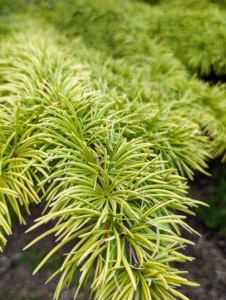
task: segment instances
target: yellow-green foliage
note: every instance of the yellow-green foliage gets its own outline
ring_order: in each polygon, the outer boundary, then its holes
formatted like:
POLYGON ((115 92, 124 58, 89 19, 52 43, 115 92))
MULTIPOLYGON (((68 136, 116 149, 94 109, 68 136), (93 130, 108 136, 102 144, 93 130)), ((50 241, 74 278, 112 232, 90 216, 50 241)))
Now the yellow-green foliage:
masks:
MULTIPOLYGON (((176 55, 192 72, 196 72, 203 76, 207 76, 211 74, 220 75, 226 75, 225 45, 226 39, 226 11, 222 11, 217 7, 211 5, 204 9, 188 7, 184 8, 183 10, 179 7, 172 10, 163 9, 159 10, 159 17, 150 26, 150 32, 162 43, 166 43, 169 48, 173 50, 176 55)), ((153 15, 158 15, 153 11, 152 11, 153 15)))
POLYGON ((57 245, 36 268, 36 273, 51 255, 71 240, 77 241, 66 256, 63 264, 53 275, 61 275, 55 294, 56 299, 65 285, 70 284, 75 270, 81 270, 81 275, 78 290, 85 284, 94 265, 96 269, 91 289, 97 299, 164 299, 187 298, 174 289, 183 284, 196 285, 180 277, 181 272, 171 267, 169 262, 193 260, 177 251, 190 242, 180 237, 180 227, 193 231, 176 211, 191 213, 190 209, 201 203, 186 196, 186 179, 180 176, 192 178, 194 169, 204 171, 209 156, 225 154, 225 90, 223 86, 211 87, 192 76, 167 45, 165 37, 162 42, 153 28, 165 13, 164 6, 153 8, 146 4, 127 1, 77 1, 65 1, 41 2, 36 14, 30 5, 25 8, 40 20, 33 21, 27 16, 9 18, 0 45, 0 214, 0 250, 4 250, 7 235, 11 234, 11 221, 9 210, 13 210, 22 224, 24 222, 20 207, 24 206, 29 213, 29 203, 42 201, 46 204, 43 215, 30 230, 54 219, 59 220, 55 226, 30 243, 27 248, 46 235, 56 233, 57 245), (53 30, 50 19, 61 32, 53 30))
MULTIPOLYGON (((39 237, 28 246, 51 233, 55 233, 57 237, 57 245, 36 268, 35 273, 55 251, 73 239, 79 238, 79 242, 68 253, 62 266, 55 274, 62 273, 55 294, 56 299, 66 283, 70 283, 75 269, 82 271, 78 291, 87 279, 95 262, 97 266, 91 289, 97 299, 132 299, 134 294, 135 298, 150 299, 151 295, 156 298, 177 296, 186 298, 173 288, 179 284, 196 285, 179 276, 180 272, 170 267, 168 261, 183 261, 190 258, 177 252, 187 241, 180 237, 179 224, 188 230, 193 231, 183 220, 183 216, 174 214, 175 209, 188 213, 190 207, 196 206, 199 202, 185 197, 186 187, 183 180, 155 151, 155 147, 146 141, 142 126, 143 118, 142 106, 146 113, 152 107, 130 103, 127 98, 102 94, 102 91, 94 90, 87 69, 79 65, 62 46, 57 46, 54 30, 45 32, 37 29, 36 25, 29 22, 25 27, 34 27, 11 35, 2 41, 1 64, 3 82, 1 86, 1 109, 5 117, 1 119, 2 136, 1 147, 1 183, 2 217, 1 225, 6 234, 10 234, 10 217, 7 211, 7 206, 11 205, 22 221, 20 211, 14 204, 28 206, 30 201, 38 201, 37 196, 38 192, 42 194, 42 201, 47 201, 44 215, 31 230, 53 219, 58 219, 57 225, 39 237), (49 188, 45 190, 46 182, 50 182, 49 188), (135 112, 129 111, 134 106, 135 112), (118 106, 125 108, 119 111, 118 106)), ((2 236, 1 241, 3 247, 6 241, 2 236)), ((157 139, 157 133, 152 135, 157 139)))
MULTIPOLYGON (((89 61, 92 68, 92 73, 101 89, 115 89, 126 94, 130 100, 138 96, 145 102, 171 105, 170 111, 174 112, 175 100, 181 112, 184 107, 184 113, 207 132, 213 141, 211 155, 215 157, 222 155, 224 162, 226 146, 225 142, 226 120, 224 113, 226 106, 225 86, 212 88, 194 78, 190 74, 173 54, 172 49, 187 66, 188 62, 184 57, 191 54, 192 60, 198 59, 199 68, 211 69, 210 62, 212 61, 217 74, 224 74, 219 71, 225 68, 224 44, 225 26, 225 12, 220 10, 218 6, 211 6, 213 13, 205 1, 199 1, 194 5, 190 1, 185 7, 168 5, 164 2, 159 6, 151 6, 147 4, 127 1, 123 2, 117 0, 105 2, 101 1, 56 1, 51 10, 46 12, 48 19, 52 19, 58 28, 72 38, 79 35, 92 53, 92 56, 82 54, 80 50, 74 47, 74 56, 80 56, 83 61, 89 61), (203 52, 199 49, 195 39, 204 45, 203 52), (205 19, 205 24, 200 23, 205 19)), ((181 169, 177 162, 176 167, 181 169)), ((193 154, 197 155, 195 149, 193 154)))

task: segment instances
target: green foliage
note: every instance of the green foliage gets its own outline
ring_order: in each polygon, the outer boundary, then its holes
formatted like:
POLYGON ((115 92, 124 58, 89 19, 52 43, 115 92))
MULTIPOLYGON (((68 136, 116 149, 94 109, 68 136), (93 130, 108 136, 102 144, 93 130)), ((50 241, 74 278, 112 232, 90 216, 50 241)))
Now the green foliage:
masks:
POLYGON ((203 10, 204 9, 183 9, 179 8, 169 11, 162 11, 162 14, 159 18, 153 25, 153 32, 161 41, 165 41, 167 44, 174 52, 188 67, 192 72, 196 72, 203 76, 213 73, 217 75, 225 75, 226 71, 225 64, 226 66, 224 47, 226 39, 226 25, 225 21, 226 17, 226 13, 218 8, 211 6, 203 10))
MULTIPOLYGON (((10 111, 8 107, 2 104, 1 111, 3 112, 0 125, 1 129, 0 143, 1 141, 0 158, 0 175, 1 209, 2 213, 1 224, 4 233, 10 234, 11 219, 8 210, 8 205, 12 208, 18 217, 20 223, 25 223, 20 211, 19 205, 25 207, 26 211, 29 212, 29 207, 30 202, 39 203, 39 198, 33 186, 39 183, 39 173, 44 173, 43 169, 46 165, 41 157, 45 157, 45 154, 42 149, 35 150, 28 141, 26 142, 27 138, 31 135, 32 131, 24 126, 24 121, 21 117, 19 107, 16 108, 14 112, 10 111), (40 165, 36 165, 38 161, 40 165)), ((1 240, 0 249, 2 250, 6 242, 6 241, 3 237, 1 240)))
MULTIPOLYGON (((151 123, 143 117, 149 110, 149 118, 156 122, 155 118, 151 116, 153 108, 158 109, 158 105, 144 105, 138 101, 129 102, 127 98, 109 93, 108 97, 100 91, 94 90, 86 69, 70 59, 67 51, 56 47, 53 32, 43 32, 28 29, 4 39, 1 63, 1 69, 3 81, 1 88, 1 99, 3 116, 1 120, 2 134, 2 164, 4 172, 2 176, 3 187, 11 192, 10 204, 16 203, 27 207, 30 201, 46 201, 45 213, 30 230, 57 218, 57 225, 34 240, 27 247, 51 233, 55 233, 57 237, 57 245, 36 268, 36 273, 48 259, 52 255, 65 244, 76 238, 80 239, 67 255, 62 265, 53 276, 61 272, 61 277, 55 293, 56 299, 65 285, 71 282, 74 272, 79 269, 81 273, 78 290, 86 283, 95 262, 97 269, 90 289, 97 299, 107 299, 113 296, 117 299, 125 299, 140 298, 149 299, 151 295, 157 299, 161 297, 184 297, 173 287, 183 284, 195 285, 180 277, 180 272, 170 266, 167 262, 193 259, 184 256, 177 251, 186 243, 190 243, 179 236, 180 232, 178 225, 193 231, 183 220, 183 216, 175 215, 175 210, 189 213, 189 208, 197 206, 199 202, 186 197, 186 186, 183 178, 176 173, 158 152, 158 133, 153 129, 151 143, 146 136, 149 128, 145 129, 142 124, 151 123)), ((9 235, 10 220, 6 208, 6 202, 3 190, 1 194, 5 215, 3 227, 9 235)), ((166 119, 165 127, 172 125, 180 116, 171 120, 165 110, 163 115, 166 119)), ((16 207, 18 218, 22 221, 20 210, 16 207)), ((161 110, 154 114, 160 115, 161 110)), ((182 114, 181 121, 185 121, 182 114)))
MULTIPOLYGON (((33 230, 48 221, 54 226, 30 243, 27 248, 50 234, 56 234, 56 245, 36 267, 34 274, 66 244, 74 242, 61 265, 52 276, 61 275, 54 297, 57 299, 64 286, 73 282, 73 275, 81 272, 77 293, 86 283, 95 266, 95 272, 91 287, 91 293, 97 299, 177 299, 188 299, 175 289, 182 284, 195 285, 180 276, 183 272, 171 267, 170 263, 193 259, 178 252, 189 242, 180 236, 180 228, 194 232, 184 221, 183 213, 189 213, 201 203, 186 196, 187 190, 186 179, 180 176, 192 178, 194 169, 204 172, 206 161, 210 156, 225 153, 225 87, 210 87, 193 78, 172 52, 150 36, 155 25, 150 24, 151 8, 144 4, 126 1, 78 1, 33 2, 26 8, 31 12, 36 9, 39 23, 26 18, 12 17, 1 42, 0 65, 0 160, 0 225, 2 230, 0 237, 0 250, 4 249, 7 235, 11 234, 11 217, 9 211, 14 211, 20 223, 24 222, 21 206, 29 213, 29 204, 41 202, 45 204, 43 214, 29 230, 33 230), (67 38, 55 31, 39 14, 51 19, 67 38), (19 27, 15 29, 15 20, 19 21, 19 27), (10 28, 13 34, 7 35, 10 28)), ((156 7, 154 20, 159 20, 163 12, 156 7)))
MULTIPOLYGON (((60 26, 65 28, 68 35, 81 35, 86 44, 95 48, 92 52, 92 59, 90 59, 90 48, 78 41, 73 45, 74 55, 83 61, 91 63, 92 76, 95 80, 95 88, 101 89, 108 93, 118 91, 128 96, 130 100, 138 99, 151 105, 149 111, 153 111, 153 118, 150 119, 150 113, 146 114, 148 109, 144 110, 145 114, 142 120, 150 120, 147 125, 143 122, 142 127, 148 127, 148 132, 156 131, 160 132, 159 128, 163 126, 159 148, 164 149, 168 156, 163 158, 169 160, 180 170, 182 175, 192 176, 191 161, 200 163, 206 154, 201 149, 205 149, 206 140, 201 141, 198 136, 194 146, 200 148, 200 160, 195 153, 190 162, 186 160, 186 167, 180 166, 185 163, 185 159, 181 159, 179 152, 175 153, 175 144, 185 139, 184 134, 180 139, 178 135, 175 142, 173 137, 178 134, 187 122, 187 132, 186 142, 191 146, 189 139, 197 138, 193 134, 197 121, 200 117, 199 96, 193 92, 193 86, 188 81, 189 75, 177 59, 166 49, 147 37, 150 19, 144 18, 146 12, 141 8, 132 21, 130 16, 137 7, 125 4, 123 9, 114 3, 101 4, 97 2, 84 6, 84 2, 77 2, 76 6, 71 1, 57 3, 55 9, 48 17, 54 18, 60 26), (178 115, 178 109, 185 118, 178 118, 178 126, 171 133, 165 130, 170 127, 166 125, 166 118, 173 119, 178 115), (189 103, 193 109, 187 110, 189 103), (196 121, 190 123, 191 117, 196 121), (174 149, 172 155, 170 147, 174 149), (59 14, 60 10, 65 13, 59 14)), ((149 136, 149 140, 151 143, 153 138, 149 136)), ((139 108, 140 115, 143 108, 139 108)), ((196 168, 192 162, 192 169, 196 168)), ((199 90, 203 88, 200 83, 199 90)))
MULTIPOLYGON (((211 35, 206 30, 211 30, 214 35, 216 31, 209 27, 207 21, 205 27, 193 25, 200 19, 196 14, 201 14, 205 17, 203 10, 206 1, 197 1, 195 6, 187 3, 190 9, 194 6, 194 10, 182 9, 178 8, 164 11, 164 1, 161 8, 150 9, 147 5, 123 3, 116 1, 106 3, 77 1, 63 1, 55 1, 47 4, 53 6, 49 11, 40 1, 39 6, 45 8, 40 12, 53 20, 60 29, 65 31, 69 36, 80 35, 87 44, 97 49, 90 57, 90 49, 80 43, 76 42, 74 46, 74 54, 82 61, 91 65, 92 74, 95 78, 95 88, 102 88, 109 94, 109 88, 125 93, 131 100, 139 95, 146 102, 170 103, 170 110, 174 116, 178 110, 174 111, 175 101, 179 101, 180 111, 182 104, 195 123, 199 122, 201 126, 213 140, 211 154, 215 157, 225 154, 225 140, 224 136, 226 120, 224 116, 225 106, 225 89, 217 88, 213 91, 196 80, 189 83, 189 75, 169 50, 175 44, 173 50, 183 56, 186 52, 196 58, 191 49, 186 45, 181 52, 182 43, 195 40, 187 34, 192 34, 199 40, 205 39, 211 35), (161 43, 165 40, 168 44, 168 49, 160 45, 150 38, 150 30, 161 43), (188 21, 183 17, 185 13, 196 16, 191 19, 192 27, 186 25, 188 21), (180 17, 184 25, 179 27, 182 31, 173 32, 179 26, 172 23, 180 17), (200 29, 200 34, 196 35, 195 32, 200 29), (179 34, 183 40, 178 40, 179 34), (198 29, 192 31, 193 26, 198 29), (207 107, 203 112, 203 105, 207 107), (187 109, 190 102, 189 111, 187 109), (151 16, 152 22, 149 22, 151 16), (132 82, 133 88, 130 87, 132 82)), ((216 58, 213 42, 207 42, 211 50, 211 59, 207 56, 206 63, 216 58)), ((221 23, 220 10, 215 8, 213 13, 217 12, 221 23)), ((191 169, 181 174, 191 176, 191 169)), ((180 157, 175 165, 180 170, 180 157)), ((223 39, 213 38, 221 43, 223 39)), ((195 154, 191 161, 196 161, 195 154)), ((225 31, 222 23, 221 29, 225 31)), ((204 8, 205 13, 209 12, 204 8)), ((201 59, 201 64, 205 63, 201 59)), ((204 155, 200 153, 201 158, 204 155)), ((179 0, 178 4, 182 5, 179 0)), ((196 47, 196 43, 192 46, 196 47)))
MULTIPOLYGON (((224 155, 226 148, 225 138, 226 120, 224 113, 226 107, 225 92, 225 87, 218 86, 213 89, 194 78, 190 79, 190 75, 181 64, 173 55, 169 48, 174 44, 181 45, 176 38, 177 34, 172 34, 173 30, 177 30, 178 26, 173 23, 185 12, 192 14, 194 13, 186 8, 182 13, 179 9, 164 10, 164 5, 154 8, 141 3, 132 3, 115 1, 103 3, 77 0, 76 2, 68 1, 56 1, 52 10, 46 12, 47 18, 53 20, 59 29, 64 31, 70 37, 80 35, 86 45, 76 42, 74 46, 74 55, 83 61, 90 64, 92 75, 95 79, 95 88, 102 89, 107 93, 115 89, 127 95, 130 100, 139 97, 144 102, 158 103, 164 110, 163 105, 167 106, 166 110, 173 115, 178 114, 178 106, 181 113, 183 107, 186 118, 193 121, 201 127, 206 135, 207 132, 213 142, 211 146, 211 156, 216 157, 221 155, 224 162, 226 158, 224 155), (169 42, 168 47, 163 47, 159 42, 169 42), (90 47, 92 47, 92 59, 90 59, 90 47), (172 24, 172 31, 168 24, 172 24), (173 17, 169 17, 172 11, 173 17), (87 44, 89 47, 87 52, 87 44)), ((192 177, 191 167, 190 163, 186 162, 186 172, 181 167, 181 159, 177 153, 175 167, 182 170, 181 174, 192 177)), ((185 43, 194 40, 187 35, 185 30, 181 30, 185 43)), ((196 162, 197 153, 203 158, 203 153, 194 150, 192 161, 196 162)), ((195 12, 201 14, 200 4, 203 9, 204 2, 200 2, 195 12)), ((178 47, 178 52, 182 55, 187 52, 187 45, 182 51, 178 47)), ((175 156, 168 155, 167 160, 174 161, 175 156)), ((211 59, 215 59, 215 51, 212 47, 213 51, 211 59)), ((197 34, 197 39, 201 39, 202 35, 197 34)), ((221 13, 216 7, 214 11, 221 13)), ((209 42, 209 47, 214 44, 209 42)), ((197 149, 196 142, 193 146, 197 149)), ((194 142, 188 142, 190 146, 194 142)), ((168 147, 164 143, 164 149, 168 147)), ((170 138, 167 131, 167 138, 170 138)))

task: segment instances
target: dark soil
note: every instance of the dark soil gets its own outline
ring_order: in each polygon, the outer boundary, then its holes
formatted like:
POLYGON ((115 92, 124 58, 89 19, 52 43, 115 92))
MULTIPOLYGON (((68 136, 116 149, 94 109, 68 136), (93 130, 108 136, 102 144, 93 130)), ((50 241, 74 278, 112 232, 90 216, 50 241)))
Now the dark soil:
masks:
POLYGON ((191 262, 188 261, 182 264, 174 264, 179 269, 188 271, 187 278, 192 281, 200 284, 200 287, 194 287, 184 286, 179 290, 191 300, 226 300, 226 242, 216 231, 207 229, 198 218, 190 218, 187 219, 189 225, 201 234, 201 236, 199 236, 185 232, 183 232, 183 236, 192 241, 196 244, 193 246, 187 246, 184 252, 186 255, 194 257, 196 259, 191 262))

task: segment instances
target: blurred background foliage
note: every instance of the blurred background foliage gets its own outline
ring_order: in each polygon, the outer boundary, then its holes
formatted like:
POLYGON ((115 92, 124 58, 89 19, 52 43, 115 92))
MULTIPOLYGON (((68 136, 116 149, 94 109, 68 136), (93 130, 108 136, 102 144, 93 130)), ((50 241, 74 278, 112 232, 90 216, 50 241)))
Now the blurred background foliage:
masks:
MULTIPOLYGON (((183 175, 189 178, 193 178, 193 170, 204 170, 209 157, 206 153, 207 149, 212 159, 216 158, 226 162, 226 92, 225 88, 226 72, 226 0, 208 0, 192 1, 172 0, 168 1, 160 0, 129 1, 115 0, 104 1, 78 0, 16 0, 0 0, 0 38, 22 26, 22 19, 24 15, 39 19, 48 26, 55 26, 64 38, 58 37, 58 42, 66 47, 65 38, 70 46, 68 50, 77 60, 88 66, 91 73, 91 83, 94 89, 100 89, 105 96, 110 95, 116 98, 125 95, 132 102, 136 99, 138 104, 129 108, 133 111, 139 111, 139 103, 153 105, 153 114, 151 119, 143 113, 142 125, 146 131, 144 135, 147 141, 155 143, 156 151, 183 175), (171 131, 167 125, 169 120, 175 124, 171 131), (186 122, 186 131, 180 130, 186 122), (207 136, 211 140, 208 147, 207 136), (156 141, 157 132, 161 133, 156 141), (204 133, 201 138, 200 130, 204 133), (193 137, 197 131, 197 138, 193 137), (179 114, 182 118, 176 119, 179 114), (196 129, 193 124, 198 124, 196 129), (189 151, 189 157, 185 156, 189 151)), ((208 227, 218 229, 225 235, 226 198, 225 165, 221 164, 210 163, 210 172, 213 176, 207 184, 199 187, 203 192, 203 199, 210 204, 210 209, 202 208, 197 209, 197 213, 208 227)), ((0 74, 0 82, 4 81, 4 76, 0 74)), ((117 108, 124 109, 120 101, 117 108)), ((197 175, 194 180, 198 181, 201 175, 197 175)))

